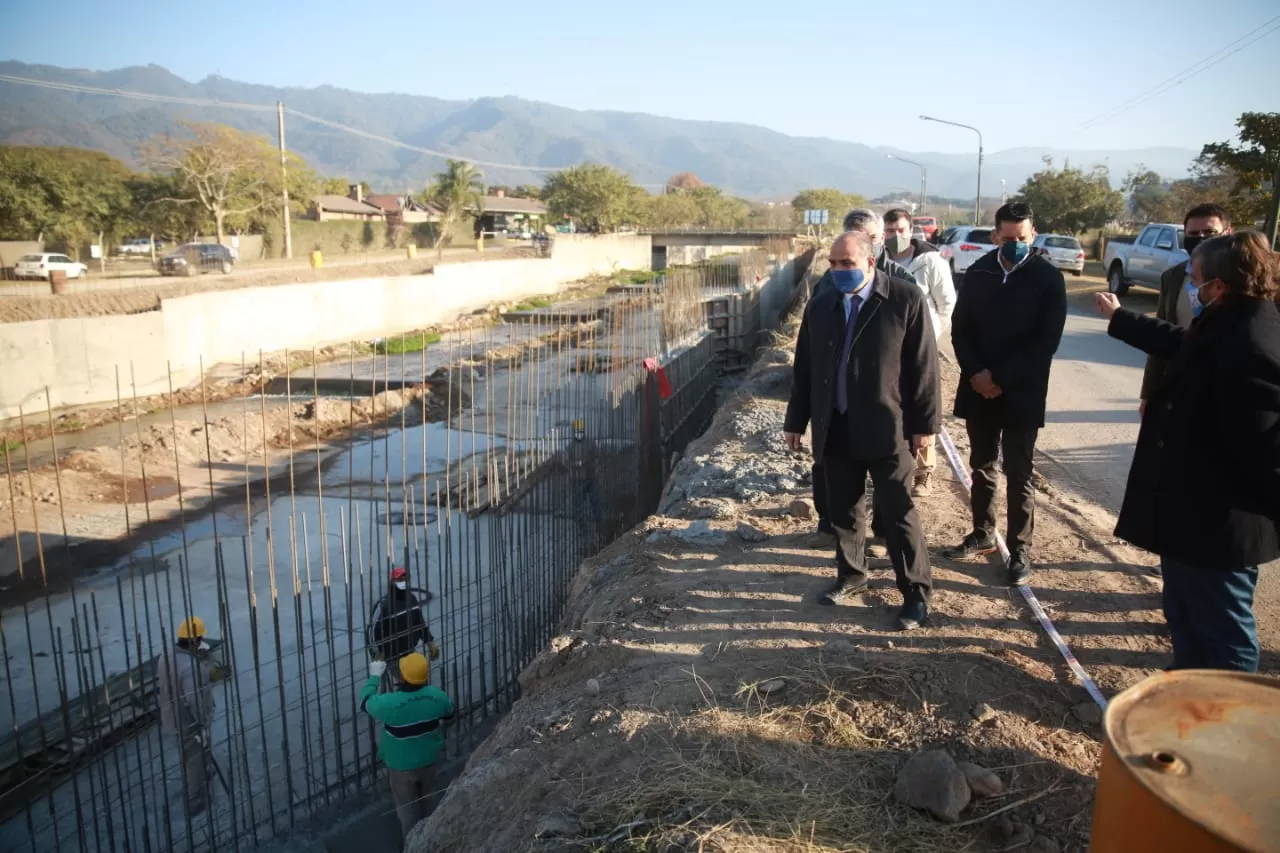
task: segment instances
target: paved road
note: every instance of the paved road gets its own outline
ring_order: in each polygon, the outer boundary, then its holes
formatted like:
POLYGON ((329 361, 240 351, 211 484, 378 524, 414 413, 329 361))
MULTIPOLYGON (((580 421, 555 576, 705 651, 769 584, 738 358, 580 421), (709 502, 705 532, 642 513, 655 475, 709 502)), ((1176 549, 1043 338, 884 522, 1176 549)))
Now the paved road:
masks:
MULTIPOLYGON (((1090 297, 1074 295, 1063 340, 1056 357, 1050 389, 1046 422, 1038 447, 1069 472, 1070 482, 1057 482, 1058 486, 1076 491, 1115 514, 1119 510, 1138 432, 1137 398, 1145 355, 1106 336, 1106 321, 1085 307, 1090 297)), ((1280 579, 1276 576, 1280 566, 1271 563, 1262 572, 1255 609, 1264 646, 1273 650, 1280 649, 1280 579)), ((1155 292, 1134 291, 1123 302, 1134 310, 1155 311, 1155 292)), ((1089 281, 1071 282, 1073 289, 1092 286, 1089 281)), ((1100 290, 1102 281, 1091 284, 1100 290)))

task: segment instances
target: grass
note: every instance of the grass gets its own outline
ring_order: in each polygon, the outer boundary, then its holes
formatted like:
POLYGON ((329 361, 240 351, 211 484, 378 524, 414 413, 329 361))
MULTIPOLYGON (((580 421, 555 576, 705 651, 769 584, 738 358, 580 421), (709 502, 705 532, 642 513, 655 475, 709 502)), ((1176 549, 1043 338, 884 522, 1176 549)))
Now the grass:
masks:
POLYGON ((375 344, 374 351, 378 354, 402 354, 422 351, 432 344, 438 343, 442 337, 439 333, 431 332, 418 332, 381 340, 375 344))
POLYGON ((554 300, 550 297, 540 296, 527 299, 515 305, 513 310, 518 311, 525 311, 548 308, 554 304, 554 300))
POLYGON ((0 445, 0 457, 5 456, 14 451, 21 449, 23 446, 23 442, 9 439, 5 439, 0 445))

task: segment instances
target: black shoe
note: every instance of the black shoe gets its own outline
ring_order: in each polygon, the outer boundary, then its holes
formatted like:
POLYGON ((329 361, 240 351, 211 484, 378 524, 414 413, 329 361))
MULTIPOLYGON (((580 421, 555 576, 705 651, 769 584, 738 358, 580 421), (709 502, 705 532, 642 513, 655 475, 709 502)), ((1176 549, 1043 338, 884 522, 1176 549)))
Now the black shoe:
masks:
POLYGON ((853 599, 867 590, 868 584, 867 580, 856 581, 852 577, 837 579, 833 587, 821 596, 819 602, 824 605, 840 605, 848 603, 853 599))
POLYGON ((974 531, 967 535, 960 544, 943 550, 943 555, 952 559, 966 559, 978 556, 984 556, 995 552, 997 548, 994 535, 977 531, 974 531))
POLYGON ((903 606, 898 615, 898 623, 901 630, 909 631, 921 628, 928 620, 928 606, 927 599, 921 594, 916 592, 907 596, 903 606))
POLYGON ((836 530, 830 520, 826 519, 820 519, 817 528, 818 533, 832 536, 836 536, 836 530))
POLYGON ((1014 587, 1027 585, 1031 575, 1031 562, 1025 549, 1019 549, 1012 552, 1008 566, 1008 585, 1014 587))

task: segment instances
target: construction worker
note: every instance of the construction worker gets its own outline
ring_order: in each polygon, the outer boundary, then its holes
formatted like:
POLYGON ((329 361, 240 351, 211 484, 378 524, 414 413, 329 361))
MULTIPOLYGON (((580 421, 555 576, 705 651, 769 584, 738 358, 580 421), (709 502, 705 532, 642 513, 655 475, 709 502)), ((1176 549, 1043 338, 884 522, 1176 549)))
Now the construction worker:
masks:
POLYGON ((414 652, 399 659, 400 687, 393 692, 379 693, 379 685, 387 667, 386 661, 375 660, 369 664, 369 676, 360 693, 360 708, 383 725, 378 744, 378 755, 388 769, 391 789, 403 837, 407 837, 413 826, 427 814, 428 799, 435 791, 435 767, 444 745, 443 725, 454 717, 454 705, 444 691, 429 684, 429 662, 422 654, 414 652))
POLYGON ((185 799, 190 814, 199 814, 208 806, 208 764, 211 757, 209 733, 214 708, 213 685, 227 677, 228 673, 211 655, 211 647, 205 638, 205 624, 199 616, 191 616, 178 625, 176 643, 161 655, 157 670, 157 690, 162 730, 177 740, 181 755, 185 799))
POLYGON ((575 514, 579 519, 590 522, 598 533, 604 521, 596 488, 598 452, 595 442, 587 440, 585 419, 579 418, 572 421, 572 441, 566 452, 566 462, 573 485, 574 509, 575 514))
POLYGON ((408 572, 402 567, 394 567, 390 574, 387 595, 376 603, 370 618, 368 644, 383 661, 394 662, 415 651, 420 643, 425 644, 432 661, 438 659, 440 651, 423 617, 419 600, 408 588, 408 572))

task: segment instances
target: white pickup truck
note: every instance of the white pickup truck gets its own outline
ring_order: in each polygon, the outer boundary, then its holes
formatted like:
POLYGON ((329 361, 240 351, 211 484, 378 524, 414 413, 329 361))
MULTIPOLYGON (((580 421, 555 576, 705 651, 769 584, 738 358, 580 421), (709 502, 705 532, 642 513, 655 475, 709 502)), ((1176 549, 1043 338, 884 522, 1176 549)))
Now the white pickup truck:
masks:
POLYGON ((1103 261, 1106 270, 1109 292, 1123 297, 1134 284, 1158 289, 1161 275, 1169 268, 1187 260, 1188 256, 1183 247, 1184 230, 1181 224, 1147 224, 1136 238, 1108 238, 1103 261))

